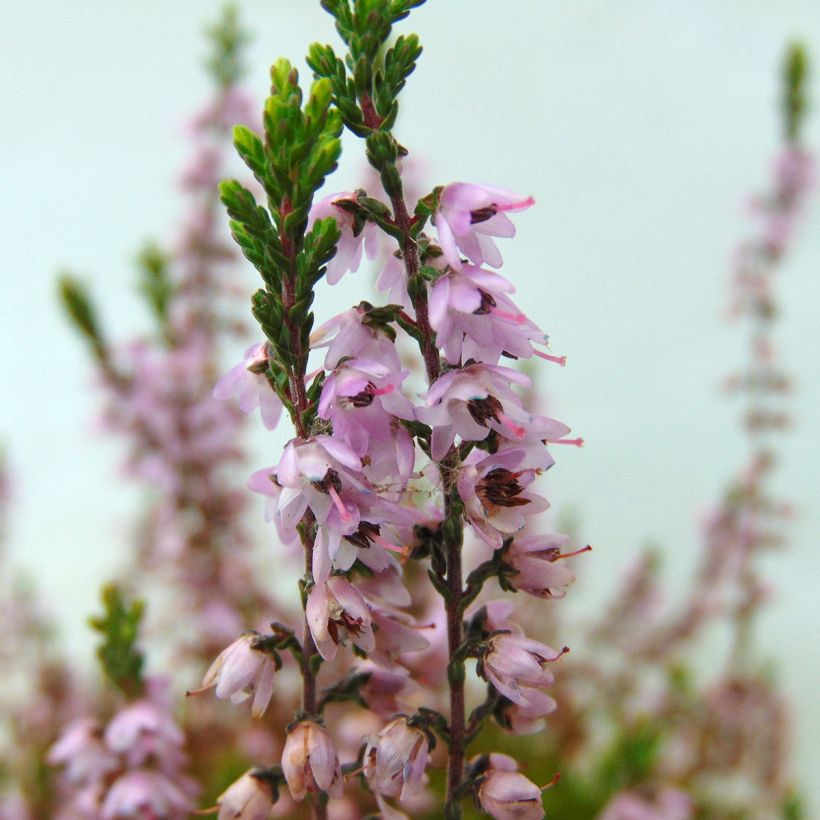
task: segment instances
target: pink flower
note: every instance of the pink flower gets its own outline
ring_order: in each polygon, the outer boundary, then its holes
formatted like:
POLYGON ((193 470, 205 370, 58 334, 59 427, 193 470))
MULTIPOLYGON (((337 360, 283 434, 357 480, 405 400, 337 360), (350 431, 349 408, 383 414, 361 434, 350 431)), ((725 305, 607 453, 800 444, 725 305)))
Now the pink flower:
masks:
POLYGON ((263 715, 272 697, 277 666, 272 656, 259 646, 263 636, 254 631, 249 631, 236 640, 220 653, 207 671, 202 682, 202 688, 188 694, 196 694, 214 687, 216 696, 221 699, 229 698, 235 703, 244 701, 253 693, 254 697, 251 713, 253 717, 257 718, 263 715))
POLYGON ((556 710, 557 704, 554 699, 537 689, 530 689, 527 693, 528 704, 521 704, 508 701, 501 706, 501 716, 496 719, 506 730, 515 735, 524 735, 536 733, 543 729, 545 716, 556 710))
POLYGON ((376 648, 370 609, 361 593, 345 578, 338 576, 333 576, 323 583, 317 583, 309 593, 305 612, 306 618, 318 650, 325 660, 332 660, 336 654, 337 646, 349 637, 355 645, 366 652, 371 652, 376 648))
POLYGON ((387 258, 377 278, 375 288, 380 292, 388 292, 389 303, 400 305, 412 311, 412 303, 407 288, 407 274, 404 262, 397 252, 387 258))
POLYGON ((183 820, 188 817, 192 804, 190 797, 175 783, 159 771, 140 769, 124 773, 114 782, 107 793, 101 809, 101 820, 126 820, 150 817, 165 818, 169 820, 183 820))
POLYGON ((524 197, 504 189, 467 183, 456 182, 445 186, 440 195, 439 208, 433 219, 444 256, 450 266, 457 270, 461 269, 461 252, 476 265, 488 264, 498 268, 502 263, 502 259, 491 237, 511 237, 515 235, 515 227, 505 213, 527 209, 535 203, 532 197, 524 197))
POLYGON ((511 368, 484 364, 474 364, 463 368, 450 370, 438 378, 428 391, 426 398, 427 407, 416 408, 416 417, 432 427, 431 455, 436 460, 442 460, 458 434, 463 441, 479 441, 485 439, 492 430, 510 441, 553 439, 561 438, 569 432, 569 428, 559 422, 540 416, 534 416, 524 409, 518 396, 511 388, 512 383, 527 387, 533 384, 528 377, 511 368))
POLYGON ((574 575, 559 559, 587 551, 588 547, 573 553, 563 554, 559 551, 570 543, 570 539, 567 535, 555 534, 520 537, 514 537, 504 557, 504 563, 517 573, 507 579, 514 588, 539 598, 563 598, 566 593, 566 587, 574 581, 574 575))
MULTIPOLYGON (((368 547, 359 551, 359 558, 367 567, 373 571, 373 575, 360 577, 356 579, 357 588, 370 599, 378 598, 391 606, 406 607, 411 604, 412 598, 406 584, 402 579, 402 570, 394 558, 384 549, 378 551, 368 547)), ((398 546, 401 542, 397 535, 393 540, 399 543, 390 543, 382 539, 381 530, 387 529, 381 526, 375 535, 368 533, 367 537, 377 544, 388 544, 387 548, 394 552, 408 553, 412 548, 408 546, 398 546)))
POLYGON ((422 651, 428 648, 429 642, 420 631, 420 627, 416 623, 412 616, 384 607, 373 607, 371 611, 372 622, 375 629, 375 650, 371 657, 377 663, 391 669, 395 666, 393 658, 404 653, 422 651))
POLYGON ((641 794, 631 791, 624 791, 619 793, 608 803, 600 817, 600 820, 689 820, 694 816, 691 802, 688 796, 680 790, 672 788, 663 788, 653 800, 651 794, 641 794))
POLYGON ((458 493, 465 505, 468 520, 481 538, 494 549, 500 548, 507 537, 519 531, 525 526, 527 517, 547 509, 549 505, 545 498, 526 490, 540 472, 550 467, 554 463, 544 447, 539 444, 528 448, 522 445, 501 449, 490 455, 474 450, 465 460, 457 482, 458 493))
POLYGON ((332 421, 334 434, 347 442, 359 457, 365 457, 365 472, 375 480, 397 477, 405 484, 414 468, 415 450, 409 431, 397 421, 414 419, 414 408, 399 388, 408 374, 407 370, 393 370, 384 363, 363 359, 352 359, 339 366, 325 381, 318 406, 318 417, 332 421))
POLYGON ((313 204, 309 216, 309 228, 319 219, 330 217, 335 219, 341 234, 335 255, 328 264, 326 277, 328 284, 335 285, 347 271, 356 272, 360 267, 363 249, 370 260, 374 259, 378 253, 379 243, 379 230, 375 224, 368 221, 357 232, 353 214, 342 205, 346 201, 355 201, 355 194, 351 192, 339 192, 328 196, 313 204))
POLYGON ((324 791, 334 798, 342 795, 341 765, 332 739, 325 729, 313 721, 305 720, 297 724, 288 734, 282 757, 282 769, 293 799, 300 801, 310 792, 324 791))
POLYGON ((168 765, 177 766, 184 758, 181 750, 184 742, 184 735, 173 719, 166 705, 147 698, 141 698, 126 706, 117 713, 108 724, 105 731, 105 742, 111 750, 124 756, 130 768, 140 766, 150 758, 154 758, 168 765))
POLYGON ((212 390, 214 398, 221 400, 236 398, 243 413, 248 414, 259 408, 265 427, 270 430, 275 429, 281 416, 282 403, 267 380, 268 351, 266 343, 252 345, 246 350, 243 361, 223 375, 212 390))
POLYGON ((270 817, 273 795, 270 786, 262 779, 254 775, 254 770, 250 770, 244 774, 216 799, 219 807, 218 820, 266 820, 270 817))
POLYGON ((406 717, 398 717, 387 724, 374 739, 370 739, 364 754, 364 769, 369 786, 374 792, 387 796, 404 798, 420 790, 422 786, 422 780, 429 756, 429 740, 421 729, 410 726, 406 717))
POLYGON ((536 690, 551 685, 554 680, 552 672, 544 665, 560 658, 567 650, 557 653, 548 646, 529 638, 522 634, 504 633, 492 636, 488 641, 488 647, 480 662, 480 674, 493 685, 498 692, 511 701, 523 706, 534 706, 537 702, 544 706, 543 702, 536 690))
POLYGON ((310 349, 329 347, 324 364, 326 370, 334 370, 343 358, 363 359, 380 362, 394 372, 401 371, 401 365, 393 338, 377 323, 368 321, 369 312, 374 307, 365 301, 357 306, 336 315, 316 329, 310 336, 310 349))
POLYGON ((465 264, 460 271, 444 273, 429 288, 429 310, 430 324, 436 332, 437 343, 443 349, 448 362, 455 364, 472 359, 495 364, 503 352, 518 358, 528 358, 535 354, 545 358, 555 358, 534 350, 533 343, 547 345, 548 338, 517 306, 507 295, 515 290, 511 283, 496 273, 465 264))
POLYGON ((295 439, 287 444, 275 472, 269 469, 256 472, 249 481, 250 488, 269 496, 272 502, 267 515, 275 519, 280 536, 288 544, 294 540, 297 526, 308 508, 312 511, 318 525, 313 553, 313 575, 317 582, 327 580, 332 566, 341 570, 347 570, 356 559, 358 547, 356 540, 363 524, 376 525, 386 522, 410 523, 415 519, 414 513, 379 495, 361 472, 361 459, 344 441, 328 436, 318 436, 307 441, 295 439))
POLYGON ((92 718, 80 718, 69 724, 63 731, 57 741, 48 752, 47 761, 50 765, 65 765, 66 778, 70 783, 79 784, 100 780, 109 772, 117 768, 117 761, 109 749, 104 745, 102 729, 98 721, 92 718))
POLYGON ((211 101, 191 119, 188 128, 196 134, 214 130, 230 132, 231 128, 237 124, 253 124, 256 118, 254 113, 255 109, 254 101, 246 91, 234 86, 228 88, 217 98, 211 101))
POLYGON ((361 687, 360 692, 369 710, 386 719, 403 710, 402 696, 410 693, 415 687, 408 670, 400 666, 396 665, 389 669, 376 665, 369 660, 359 666, 360 671, 368 673, 369 677, 361 687))
POLYGON ((492 754, 490 758, 490 767, 480 784, 478 791, 478 798, 481 808, 496 820, 541 820, 545 815, 542 805, 541 789, 519 772, 515 761, 506 755, 492 754))

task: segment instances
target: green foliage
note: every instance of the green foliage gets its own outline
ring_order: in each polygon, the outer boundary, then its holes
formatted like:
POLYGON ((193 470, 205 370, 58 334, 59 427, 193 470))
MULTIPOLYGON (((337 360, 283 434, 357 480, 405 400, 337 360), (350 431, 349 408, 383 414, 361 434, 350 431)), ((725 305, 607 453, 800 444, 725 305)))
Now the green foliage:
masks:
POLYGON ((221 18, 214 24, 206 28, 206 34, 211 42, 213 50, 205 62, 206 68, 218 85, 225 88, 236 84, 245 73, 242 57, 243 50, 250 38, 245 30, 240 26, 237 9, 232 5, 226 5, 223 9, 221 18))
POLYGON ((327 79, 316 80, 305 103, 296 69, 286 60, 278 60, 271 69, 271 92, 264 109, 264 139, 243 125, 234 130, 234 143, 238 153, 265 191, 268 207, 260 206, 253 195, 236 180, 222 182, 219 194, 229 213, 232 234, 247 259, 258 269, 265 286, 253 295, 252 311, 272 346, 274 356, 271 365, 272 382, 293 414, 293 406, 286 394, 285 371, 305 372, 313 319, 310 309, 315 285, 324 274, 327 262, 333 257, 340 234, 334 218, 317 220, 308 232, 308 215, 315 194, 336 166, 341 150, 342 118, 332 106, 332 85, 327 79))
POLYGON ((646 782, 654 770, 658 755, 661 738, 658 728, 647 722, 631 728, 625 728, 616 738, 599 763, 595 779, 605 794, 610 795, 622 789, 646 782))
POLYGON ((335 102, 348 128, 359 136, 366 136, 374 129, 389 130, 394 125, 398 112, 397 98, 422 51, 417 35, 400 36, 382 57, 382 53, 390 37, 393 24, 407 16, 412 8, 422 5, 425 0, 353 0, 352 6, 349 0, 323 0, 322 5, 336 20, 336 28, 348 49, 344 60, 340 59, 329 45, 311 45, 307 60, 316 77, 327 79, 331 84, 335 102))
POLYGON ((169 307, 174 294, 174 288, 170 275, 170 259, 159 246, 153 243, 147 243, 137 257, 138 269, 138 290, 145 299, 161 328, 165 328, 167 324, 169 307))
POLYGON ((784 95, 783 104, 785 124, 785 133, 790 142, 798 142, 800 135, 800 130, 807 108, 807 98, 806 89, 809 63, 807 51, 801 43, 793 43, 788 49, 784 63, 784 95))
POLYGON ((115 584, 108 584, 103 588, 101 597, 104 609, 102 616, 93 616, 89 618, 89 625, 103 636, 103 640, 96 651, 106 677, 116 686, 128 694, 133 695, 140 692, 143 687, 142 673, 144 662, 143 652, 136 646, 141 622, 144 611, 144 601, 138 600, 127 604, 119 587, 115 584))
POLYGON ((799 795, 793 794, 788 797, 782 807, 782 816, 783 820, 805 820, 807 816, 805 809, 804 803, 799 795))
POLYGON ((90 345, 95 356, 100 359, 104 354, 106 347, 95 309, 91 300, 86 286, 79 280, 67 272, 58 278, 58 290, 60 302, 68 317, 75 327, 90 345))

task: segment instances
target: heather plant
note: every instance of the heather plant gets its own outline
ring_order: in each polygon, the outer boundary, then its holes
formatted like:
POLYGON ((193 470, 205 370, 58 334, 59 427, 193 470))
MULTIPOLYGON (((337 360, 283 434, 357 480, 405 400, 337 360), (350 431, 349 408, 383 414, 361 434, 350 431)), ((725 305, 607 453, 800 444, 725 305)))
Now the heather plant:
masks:
POLYGON ((97 654, 108 684, 115 689, 107 720, 102 721, 99 702, 94 715, 82 715, 68 724, 48 753, 48 763, 61 767, 63 800, 55 808, 53 816, 65 820, 84 818, 184 817, 191 811, 198 786, 184 772, 187 760, 184 750, 185 735, 173 717, 174 702, 167 679, 145 675, 144 656, 138 644, 140 625, 144 609, 142 601, 127 602, 118 587, 112 585, 103 590, 104 614, 91 619, 91 626, 103 636, 97 654))
POLYGON ((83 709, 83 696, 80 683, 81 675, 59 640, 57 614, 38 588, 37 579, 14 566, 8 553, 7 534, 7 516, 15 498, 17 487, 4 452, 0 451, 0 629, 4 638, 0 644, 0 663, 4 671, 3 687, 0 691, 0 820, 28 820, 52 816, 56 803, 56 795, 49 774, 47 756, 63 725, 83 709))
MULTIPOLYGON (((563 774, 561 786, 552 803, 558 817, 600 817, 606 820, 713 818, 721 820, 804 817, 789 765, 790 719, 788 704, 772 668, 754 644, 754 622, 771 594, 760 566, 763 557, 787 543, 791 506, 772 493, 778 438, 789 426, 787 401, 792 381, 778 358, 774 330, 777 317, 777 275, 792 246, 813 180, 813 155, 800 139, 806 106, 807 56, 802 46, 792 46, 785 55, 782 98, 783 144, 773 159, 770 188, 748 200, 754 230, 733 252, 728 316, 747 329, 746 361, 725 382, 730 395, 746 397, 741 423, 749 443, 747 458, 705 518, 697 567, 682 599, 672 604, 660 578, 661 554, 653 549, 638 560, 602 612, 594 616, 557 681, 554 693, 560 704, 540 745, 540 755, 563 774), (704 648, 710 646, 715 659, 708 674, 702 674, 704 648)), ((552 622, 535 634, 546 639, 564 626, 558 610, 552 622)))
POLYGON ((206 64, 213 88, 207 100, 184 126, 191 148, 178 184, 185 200, 185 212, 176 238, 166 244, 147 243, 138 255, 138 289, 154 323, 149 332, 123 341, 111 341, 86 288, 75 275, 62 276, 59 295, 70 318, 88 344, 97 370, 97 385, 105 404, 101 427, 128 446, 123 471, 144 493, 147 501, 136 527, 136 555, 127 571, 134 588, 150 582, 156 595, 163 589, 172 601, 172 612, 157 611, 152 633, 162 632, 178 656, 181 644, 193 658, 205 658, 263 607, 270 610, 269 596, 255 583, 249 551, 251 545, 244 518, 245 496, 228 478, 246 458, 241 440, 244 418, 237 408, 212 399, 223 345, 246 332, 236 310, 239 281, 235 257, 222 221, 217 185, 226 168, 231 129, 236 122, 252 122, 250 99, 242 86, 243 65, 242 52, 248 38, 239 25, 236 11, 228 7, 220 20, 207 31, 212 49, 206 64))
MULTIPOLYGON (((235 394, 246 411, 259 407, 268 427, 283 409, 295 432, 275 466, 253 474, 249 486, 263 495, 282 550, 303 554, 304 574, 299 586, 305 623, 274 624, 271 632, 241 636, 215 659, 202 684, 221 698, 253 695, 253 713, 261 716, 270 700, 280 667, 294 664, 302 679, 300 702, 288 727, 280 766, 254 770, 250 776, 274 799, 285 786, 295 801, 310 800, 314 818, 327 817, 335 799, 360 786, 371 793, 387 817, 422 791, 433 753, 447 771, 441 814, 458 819, 468 798, 494 817, 542 817, 541 785, 530 782, 510 756, 470 754, 470 747, 490 717, 514 731, 516 720, 536 721, 555 706, 544 691, 553 681, 552 665, 565 653, 527 636, 515 621, 513 607, 503 602, 470 607, 488 581, 544 599, 570 579, 555 567, 568 540, 547 534, 518 541, 518 532, 549 505, 534 483, 553 464, 552 445, 581 445, 564 424, 526 410, 523 396, 531 380, 499 359, 556 358, 547 350, 547 335, 512 301, 513 285, 494 271, 503 261, 493 238, 514 236, 513 214, 533 206, 533 199, 496 187, 459 182, 439 186, 415 202, 406 202, 401 164, 409 152, 394 133, 401 91, 422 50, 415 34, 390 39, 393 26, 422 3, 417 0, 358 0, 321 3, 334 20, 345 50, 340 57, 330 45, 313 45, 307 59, 315 80, 306 94, 291 63, 281 59, 271 68, 271 94, 265 104, 263 135, 241 124, 233 130, 236 149, 265 193, 261 204, 249 188, 232 179, 219 186, 234 238, 263 280, 251 303, 265 340, 217 385, 217 395, 235 394), (370 709, 364 686, 378 681, 378 671, 397 672, 399 687, 416 686, 413 698, 365 741, 354 758, 342 760, 324 708, 331 701, 349 701, 370 709), (313 304, 316 288, 334 284, 372 253, 379 233, 393 241, 388 275, 380 277, 402 301, 383 306, 364 300, 314 328, 313 304), (382 190, 340 192, 315 202, 316 194, 337 166, 344 127, 361 139, 382 190), (408 653, 425 651, 428 643, 411 611, 436 595, 431 618, 443 626, 444 650, 426 657, 427 675, 410 675, 408 653), (423 404, 415 404, 402 388, 407 375, 395 348, 399 333, 414 341, 427 383, 423 404), (472 567, 463 560, 465 530, 489 546, 491 557, 472 567), (486 695, 476 700, 469 679, 485 682, 486 695), (445 688, 445 709, 435 709, 440 695, 426 677, 445 688), (311 362, 311 353, 326 348, 323 362, 311 362), (514 580, 525 571, 529 583, 514 580)), ((257 795, 246 777, 235 785, 236 793, 257 795)), ((231 816, 226 796, 219 814, 231 816)))
MULTIPOLYGON (((288 60, 275 62, 260 123, 241 90, 243 33, 231 11, 211 32, 213 96, 189 124, 193 157, 181 180, 190 215, 176 245, 147 247, 140 257, 140 289, 155 321, 153 332, 126 343, 111 343, 86 290, 73 275, 61 280, 62 300, 95 357, 106 428, 128 443, 127 473, 147 491, 127 584, 104 589, 104 613, 91 622, 103 638, 98 657, 107 682, 89 699, 46 697, 49 730, 31 758, 61 770, 32 816, 103 818, 184 818, 193 812, 227 818, 463 817, 542 818, 547 787, 550 816, 612 820, 800 817, 785 759, 787 716, 783 697, 753 651, 753 621, 765 598, 757 556, 782 540, 790 508, 771 497, 767 484, 775 459, 769 436, 788 424, 782 401, 790 382, 774 356, 775 272, 787 254, 811 179, 811 156, 799 140, 805 104, 806 55, 798 48, 788 55, 785 101, 786 143, 776 162, 772 191, 753 200, 756 230, 734 257, 732 311, 751 325, 750 363, 728 386, 747 395, 751 459, 708 520, 697 578, 679 609, 664 611, 656 557, 646 555, 568 652, 561 600, 574 579, 573 561, 590 547, 543 524, 548 502, 537 485, 559 445, 582 446, 566 425, 539 413, 544 370, 567 359, 550 351, 546 333, 519 308, 496 241, 515 236, 514 215, 535 205, 532 197, 487 185, 454 181, 420 193, 410 150, 399 141, 399 97, 422 52, 417 37, 392 30, 425 0, 323 0, 343 45, 312 45, 306 60, 315 77, 307 89, 288 60), (263 496, 268 527, 263 541, 283 579, 297 566, 298 585, 265 584, 252 565, 252 539, 243 517, 248 491, 235 481, 247 459, 239 436, 256 411, 265 430, 287 425, 291 435, 274 464, 249 476, 249 489, 263 496), (221 346, 248 329, 231 300, 241 288, 222 222, 222 199, 234 241, 262 279, 250 302, 256 329, 242 360, 219 378, 221 346), (356 137, 369 166, 361 188, 320 196, 339 159, 344 129, 356 137), (734 638, 723 669, 705 683, 696 674, 698 643, 712 626, 729 624, 734 638), (316 293, 356 273, 363 283, 360 302, 316 324, 312 308, 316 293), (140 636, 172 652, 174 683, 190 688, 183 712, 169 681, 150 673, 140 636), (150 630, 132 592, 160 582, 169 594, 150 630), (252 178, 218 181, 226 172, 225 143, 232 139, 252 178), (365 257, 377 266, 379 300, 363 277, 365 257)), ((9 816, 25 817, 23 799, 11 795, 9 816)))

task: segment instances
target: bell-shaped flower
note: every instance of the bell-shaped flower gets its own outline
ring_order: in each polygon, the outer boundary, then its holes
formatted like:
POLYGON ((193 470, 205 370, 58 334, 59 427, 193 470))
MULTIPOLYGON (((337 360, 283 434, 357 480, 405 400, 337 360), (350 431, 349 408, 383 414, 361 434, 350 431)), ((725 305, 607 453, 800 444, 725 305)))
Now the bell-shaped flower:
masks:
POLYGON ((334 370, 343 358, 363 359, 380 362, 390 368, 391 372, 397 372, 402 369, 394 341, 390 334, 377 324, 368 320, 368 315, 373 306, 363 301, 357 306, 336 315, 314 330, 310 337, 310 349, 328 348, 324 364, 325 369, 334 370))
POLYGON ((402 716, 390 721, 375 737, 369 740, 364 753, 364 773, 371 790, 378 794, 403 799, 419 791, 422 787, 422 782, 429 755, 429 741, 424 731, 409 724, 407 718, 402 716))
MULTIPOLYGON (((391 606, 408 607, 412 602, 412 597, 402 576, 402 570, 396 559, 385 550, 368 548, 359 550, 358 559, 372 570, 372 574, 357 578, 357 587, 369 600, 378 599, 391 606), (371 561, 376 556, 378 561, 371 561)), ((390 550, 406 555, 411 551, 410 547, 388 542, 379 535, 369 536, 390 550)), ((382 526, 377 532, 386 530, 382 526)))
POLYGON ((263 636, 254 631, 248 631, 222 651, 207 671, 203 679, 201 688, 188 694, 197 694, 215 687, 215 695, 221 699, 230 698, 233 703, 242 702, 253 694, 252 716, 257 718, 263 715, 272 697, 277 666, 273 656, 262 647, 263 636))
POLYGON ((332 567, 348 569, 356 557, 356 547, 344 539, 356 535, 363 522, 378 525, 385 522, 410 523, 415 517, 413 512, 380 495, 361 472, 361 459, 345 442, 331 436, 319 436, 306 441, 295 439, 287 444, 277 468, 257 471, 248 482, 251 488, 270 497, 269 517, 274 518, 281 538, 288 544, 294 540, 297 526, 309 508, 318 524, 313 552, 313 574, 317 583, 326 580, 332 567), (343 544, 350 547, 339 553, 343 544))
POLYGON ((461 271, 444 273, 429 287, 429 317, 431 326, 436 332, 437 343, 443 350, 447 361, 454 364, 471 359, 495 364, 503 352, 518 358, 528 358, 535 354, 547 358, 553 358, 535 351, 533 343, 547 345, 548 338, 517 306, 507 295, 515 290, 512 284, 498 274, 470 265, 465 265, 461 271))
POLYGON ((644 793, 636 791, 619 791, 604 808, 599 820, 691 820, 695 815, 695 810, 691 800, 686 793, 676 788, 668 787, 662 789, 653 797, 651 791, 644 793))
POLYGON ((48 752, 46 760, 52 766, 65 765, 66 780, 73 784, 80 784, 102 780, 108 773, 117 768, 118 761, 103 741, 103 730, 96 719, 83 717, 75 720, 68 725, 48 752))
POLYGON ((566 593, 566 587, 574 581, 574 574, 559 560, 587 551, 589 547, 570 553, 561 553, 561 549, 567 546, 570 541, 569 536, 560 534, 535 535, 534 536, 514 537, 504 556, 504 563, 516 572, 507 579, 514 588, 539 598, 563 598, 566 593))
POLYGON ((310 211, 308 223, 309 229, 317 220, 331 217, 335 219, 341 235, 337 245, 335 256, 328 262, 326 277, 328 284, 335 285, 347 271, 356 272, 361 264, 363 250, 371 261, 376 257, 379 247, 379 229, 374 223, 367 221, 360 227, 355 224, 354 214, 343 206, 346 201, 352 204, 355 200, 355 194, 351 192, 336 192, 314 203, 310 211))
POLYGON ((461 253, 477 265, 488 264, 495 268, 502 264, 502 258, 491 237, 511 237, 515 235, 515 227, 505 213, 525 210, 535 203, 533 197, 523 197, 506 189, 460 182, 455 182, 444 187, 439 198, 439 206, 433 220, 438 233, 439 244, 449 265, 456 270, 461 269, 461 253))
POLYGON ((216 799, 219 810, 217 820, 268 820, 273 802, 273 794, 270 786, 264 779, 254 775, 254 770, 250 770, 244 774, 216 799))
POLYGON ((111 720, 105 729, 105 742, 111 750, 124 756, 129 766, 134 767, 141 766, 148 758, 155 758, 176 765, 184 758, 182 751, 184 736, 167 708, 147 698, 141 698, 121 709, 111 720))
POLYGON ((516 762, 507 755, 491 754, 490 765, 479 786, 477 796, 481 808, 495 820, 542 820, 545 815, 542 804, 542 790, 518 771, 516 762))
POLYGON ((488 455, 480 451, 472 451, 464 461, 457 482, 458 493, 464 503, 468 520, 480 537, 494 549, 500 548, 506 538, 521 530, 525 525, 528 517, 549 508, 549 503, 543 497, 527 490, 539 473, 551 466, 554 462, 544 446, 538 443, 500 448, 496 453, 488 455))
POLYGON ((396 665, 388 669, 367 660, 356 667, 361 671, 368 673, 368 678, 361 686, 359 692, 370 711, 386 719, 392 717, 408 707, 405 697, 417 689, 418 685, 413 681, 408 670, 403 667, 396 665))
POLYGON ((411 652, 419 652, 428 648, 429 642, 420 630, 428 627, 418 625, 413 617, 408 614, 385 607, 373 607, 371 611, 372 622, 375 633, 375 650, 371 656, 374 662, 391 669, 395 666, 394 659, 400 655, 411 652))
POLYGON ((480 660, 479 667, 480 674, 493 685, 497 691, 512 702, 525 706, 534 705, 539 697, 538 690, 552 684, 554 680, 553 674, 545 665, 560 658, 567 650, 556 652, 550 647, 522 634, 506 632, 494 635, 488 640, 486 649, 480 660))
POLYGON ((318 650, 325 660, 331 660, 335 657, 338 645, 349 639, 364 652, 372 652, 376 647, 370 608, 362 595, 351 583, 341 576, 331 576, 325 583, 316 583, 309 592, 305 612, 307 622, 318 650))
POLYGON ((403 306, 407 310, 412 311, 412 304, 407 287, 408 278, 406 269, 402 255, 398 251, 388 256, 377 278, 375 286, 378 292, 387 292, 389 303, 403 306))
POLYGON ((397 421, 414 419, 414 405, 402 394, 400 386, 408 374, 406 370, 393 370, 384 363, 363 359, 347 360, 328 376, 324 384, 318 406, 318 417, 332 421, 334 436, 343 439, 363 461, 365 474, 374 480, 386 480, 394 476, 404 485, 414 469, 415 449, 409 431, 397 421))
POLYGON ((267 380, 268 360, 267 343, 251 345, 247 350, 242 361, 222 376, 213 389, 213 397, 220 400, 236 397, 240 410, 247 415, 259 408, 265 428, 274 430, 280 420, 283 404, 267 380))
POLYGON ((131 818, 156 817, 171 820, 185 820, 193 808, 190 796, 173 780, 156 770, 137 769, 128 771, 115 780, 108 791, 102 805, 100 814, 101 820, 124 820, 131 818))
POLYGON ((341 767, 334 742, 327 731, 314 721, 302 720, 288 733, 282 756, 282 769, 291 794, 294 800, 301 801, 310 792, 324 791, 332 797, 342 796, 342 782, 341 767))
POLYGON ((495 714, 497 722, 510 733, 516 735, 524 735, 533 734, 542 730, 544 726, 544 717, 557 709, 557 702, 544 692, 536 689, 530 689, 527 693, 528 702, 524 704, 515 703, 506 699, 496 710, 495 714))
POLYGON ((438 461, 442 459, 458 435, 464 441, 479 441, 485 439, 492 430, 511 441, 554 439, 561 438, 569 432, 569 428, 555 420, 531 414, 522 406, 521 400, 512 388, 512 383, 529 388, 532 383, 528 377, 511 368, 484 364, 473 364, 466 367, 448 371, 438 378, 429 389, 426 397, 427 407, 416 408, 416 417, 432 427, 431 456, 438 461))

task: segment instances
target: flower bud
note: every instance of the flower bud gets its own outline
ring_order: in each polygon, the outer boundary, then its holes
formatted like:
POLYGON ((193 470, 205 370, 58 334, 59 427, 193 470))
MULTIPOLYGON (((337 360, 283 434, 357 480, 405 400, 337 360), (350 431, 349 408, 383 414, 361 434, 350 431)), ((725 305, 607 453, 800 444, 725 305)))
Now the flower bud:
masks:
POLYGON ((429 743, 426 735, 421 729, 410 726, 406 717, 399 717, 389 722, 366 747, 364 758, 365 775, 372 790, 377 793, 388 796, 403 798, 419 790, 428 758, 429 743))
POLYGON ((221 699, 229 698, 234 702, 241 702, 253 694, 252 716, 258 718, 265 712, 273 693, 276 665, 271 655, 256 646, 261 636, 256 631, 249 631, 231 644, 217 657, 204 676, 201 689, 187 693, 190 695, 199 693, 215 686, 215 695, 221 699))
POLYGON ((518 771, 516 762, 506 755, 494 754, 490 756, 490 767, 478 789, 478 799, 482 810, 497 820, 542 820, 545 815, 542 805, 541 789, 518 771))
POLYGON ((287 736, 282 758, 282 769, 292 796, 297 801, 302 801, 308 792, 324 791, 335 798, 342 795, 341 766, 333 740, 325 729, 313 721, 305 720, 297 724, 287 736))
POLYGON ((250 770, 244 774, 236 781, 221 795, 216 799, 219 807, 218 820, 268 820, 274 799, 270 785, 254 774, 254 770, 250 770))

